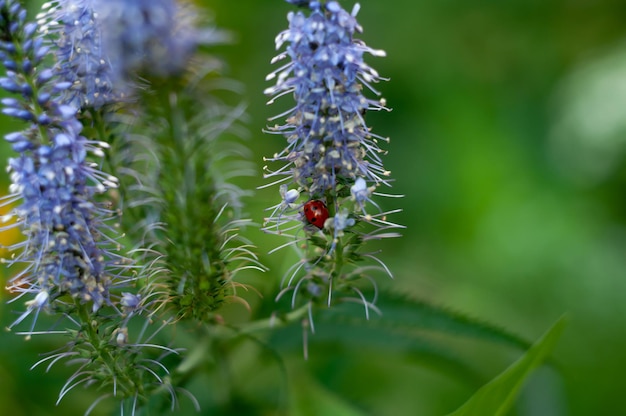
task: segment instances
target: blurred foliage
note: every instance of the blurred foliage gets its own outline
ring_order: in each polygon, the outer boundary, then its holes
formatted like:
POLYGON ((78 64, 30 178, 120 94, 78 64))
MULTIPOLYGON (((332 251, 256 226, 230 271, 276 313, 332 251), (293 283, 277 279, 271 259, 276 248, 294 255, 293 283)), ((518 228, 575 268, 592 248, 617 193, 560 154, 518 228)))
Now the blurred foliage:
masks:
MULTIPOLYGON (((531 377, 511 415, 555 415, 626 414, 622 380, 626 367, 626 255, 626 155, 625 146, 626 95, 622 90, 626 78, 625 3, 621 0, 470 0, 392 1, 362 0, 359 17, 368 45, 387 50, 388 58, 368 60, 390 82, 379 86, 394 112, 372 115, 368 121, 378 133, 392 137, 385 163, 393 172, 395 192, 406 195, 398 222, 408 225, 404 238, 385 243, 381 256, 393 271, 396 280, 384 283, 385 289, 480 317, 526 339, 535 339, 564 312, 570 321, 554 353, 556 368, 541 371, 531 377)), ((520 355, 520 351, 465 337, 432 337, 464 365, 433 365, 427 356, 411 354, 411 346, 371 331, 369 344, 367 327, 353 334, 359 343, 343 344, 333 340, 333 326, 321 323, 309 341, 310 360, 303 361, 299 328, 284 329, 261 343, 254 338, 226 343, 216 352, 212 376, 196 380, 188 387, 200 397, 204 414, 275 414, 275 408, 302 414, 334 414, 436 415, 449 413, 520 355), (295 383, 285 385, 286 376, 295 383)), ((270 71, 274 36, 286 26, 286 13, 293 8, 281 0, 205 0, 218 25, 235 33, 236 43, 215 49, 229 64, 228 75, 246 85, 250 134, 249 144, 259 164, 259 175, 243 185, 250 190, 261 185, 261 157, 281 149, 282 140, 261 133, 267 118, 280 110, 265 107, 264 78, 270 71)), ((56 348, 45 340, 26 342, 15 334, 3 333, 0 342, 0 409, 14 416, 28 415, 79 414, 96 395, 75 393, 53 408, 59 388, 70 373, 27 371, 39 353, 56 348)), ((264 275, 251 273, 246 279, 266 296, 247 295, 254 309, 262 302, 269 311, 281 275, 291 262, 280 255, 264 255, 280 241, 251 228, 247 234, 260 248, 263 262, 273 271, 264 275)), ((266 207, 276 204, 275 190, 261 190, 248 200, 247 210, 260 223, 266 207)), ((0 313, 3 327, 11 322, 13 306, 3 304, 0 313)), ((248 320, 245 311, 233 306, 230 319, 248 320)), ((3 117, 3 133, 15 127, 3 117)), ((10 155, 2 142, 2 154, 10 155)))

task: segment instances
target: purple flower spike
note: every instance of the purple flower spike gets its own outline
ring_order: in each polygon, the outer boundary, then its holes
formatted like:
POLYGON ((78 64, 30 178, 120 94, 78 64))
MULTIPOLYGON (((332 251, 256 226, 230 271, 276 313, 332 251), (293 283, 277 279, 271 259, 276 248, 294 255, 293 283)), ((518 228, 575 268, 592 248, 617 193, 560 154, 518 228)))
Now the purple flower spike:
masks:
POLYGON ((277 49, 288 42, 287 50, 274 58, 275 63, 289 57, 291 61, 268 76, 267 80, 276 80, 275 84, 264 92, 274 97, 270 102, 281 96, 291 94, 295 96, 296 105, 284 115, 287 123, 269 128, 270 132, 285 135, 290 145, 282 152, 268 160, 286 164, 289 168, 271 172, 267 176, 294 182, 312 195, 321 195, 328 191, 336 189, 339 183, 352 182, 358 177, 363 177, 376 184, 387 183, 388 172, 383 168, 377 141, 387 139, 371 134, 362 115, 367 111, 386 109, 384 101, 366 98, 363 94, 364 85, 375 94, 380 94, 370 85, 381 80, 377 72, 364 62, 363 55, 369 53, 378 56, 385 56, 383 51, 374 50, 353 38, 361 29, 354 15, 345 11, 335 2, 328 2, 324 10, 320 7, 315 8, 307 18, 302 12, 290 13, 288 17, 290 27, 276 38, 277 49))
POLYGON ((388 110, 384 99, 372 99, 364 94, 380 96, 373 85, 382 80, 378 73, 364 61, 364 55, 384 56, 385 52, 370 48, 354 37, 363 30, 356 20, 358 3, 350 14, 336 1, 286 0, 290 3, 310 10, 288 13, 289 28, 276 36, 276 48, 286 48, 274 58, 272 62, 289 61, 266 77, 275 84, 265 90, 271 103, 283 96, 294 97, 295 106, 270 120, 285 119, 284 123, 269 127, 266 132, 284 136, 288 143, 284 150, 265 160, 279 164, 278 168, 265 167, 267 177, 274 181, 266 186, 279 184, 282 201, 269 209, 273 212, 264 222, 266 232, 288 236, 291 240, 270 252, 291 246, 300 252, 301 258, 285 275, 277 300, 291 291, 291 304, 294 308, 298 298, 305 298, 312 330, 312 306, 323 302, 327 308, 335 302, 334 291, 356 294, 356 302, 362 303, 368 317, 370 308, 376 311, 373 301, 367 301, 356 282, 365 279, 376 285, 374 279, 362 271, 376 270, 391 275, 384 263, 370 253, 361 253, 361 247, 367 240, 397 237, 395 230, 403 227, 388 221, 387 216, 400 210, 384 212, 373 199, 374 195, 392 196, 374 192, 379 186, 390 186, 390 172, 384 168, 379 143, 388 142, 387 138, 372 133, 364 119, 368 111, 388 110), (313 215, 306 209, 311 203, 321 208, 322 216, 313 215), (365 268, 359 265, 369 261, 376 265, 365 268))
POLYGON ((42 65, 33 68, 29 62, 36 62, 43 49, 39 31, 35 30, 32 24, 23 25, 23 10, 18 2, 10 1, 8 21, 0 21, 0 33, 5 41, 0 44, 0 51, 13 62, 19 63, 18 70, 8 70, 0 85, 10 92, 22 92, 21 98, 2 99, 3 114, 28 122, 25 131, 7 134, 5 138, 19 155, 9 160, 8 170, 12 181, 9 195, 4 198, 2 205, 17 204, 10 215, 18 220, 3 229, 19 227, 27 239, 11 247, 17 254, 9 263, 20 263, 25 266, 10 282, 8 289, 18 294, 17 298, 30 294, 34 298, 26 302, 28 308, 11 326, 16 325, 34 311, 36 316, 43 307, 54 307, 59 296, 69 295, 81 303, 88 303, 94 311, 110 303, 109 292, 125 260, 113 251, 118 250, 111 236, 115 233, 106 222, 111 216, 111 211, 95 201, 95 196, 116 185, 116 179, 99 171, 95 162, 104 156, 100 143, 90 141, 81 135, 82 125, 77 119, 77 107, 67 104, 61 96, 56 72, 42 65))

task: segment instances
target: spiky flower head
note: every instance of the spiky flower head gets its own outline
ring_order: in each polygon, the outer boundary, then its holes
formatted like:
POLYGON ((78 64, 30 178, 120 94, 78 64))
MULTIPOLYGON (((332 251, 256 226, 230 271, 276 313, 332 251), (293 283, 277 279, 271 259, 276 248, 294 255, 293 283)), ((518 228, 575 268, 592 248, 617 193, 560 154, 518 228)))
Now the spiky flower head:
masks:
POLYGON ((371 49, 353 37, 362 30, 355 18, 358 5, 351 14, 342 9, 336 1, 325 3, 311 2, 312 13, 308 17, 302 12, 290 13, 288 17, 290 28, 278 35, 276 41, 277 49, 287 42, 287 50, 274 58, 274 62, 288 58, 292 61, 269 75, 267 79, 276 79, 276 84, 266 90, 266 94, 277 97, 292 93, 297 104, 285 114, 287 123, 281 126, 274 126, 271 131, 285 135, 289 143, 288 148, 271 160, 289 163, 291 168, 269 175, 292 177, 294 182, 312 195, 321 196, 326 192, 334 192, 339 184, 353 181, 359 176, 375 183, 384 182, 388 173, 383 167, 379 156, 381 152, 375 140, 382 138, 372 134, 368 129, 363 118, 364 111, 384 109, 384 100, 375 100, 364 97, 363 85, 378 94, 370 85, 380 80, 378 73, 364 62, 363 55, 367 53, 383 57, 385 52, 371 49))
POLYGON ((69 87, 71 83, 56 79, 53 71, 42 64, 48 49, 38 34, 36 23, 25 23, 25 12, 18 2, 7 1, 0 4, 4 11, 0 25, 3 40, 0 44, 0 52, 6 70, 6 77, 0 78, 0 86, 10 93, 19 93, 21 98, 4 98, 2 113, 28 122, 28 129, 4 136, 19 155, 10 159, 8 167, 12 182, 9 195, 4 198, 4 205, 20 202, 6 219, 13 218, 18 220, 5 228, 19 227, 25 235, 25 241, 12 247, 18 253, 10 263, 24 263, 24 269, 11 280, 9 289, 22 295, 32 294, 34 300, 27 302, 28 309, 14 324, 18 323, 30 313, 54 304, 57 298, 67 294, 81 303, 89 303, 94 311, 109 302, 109 290, 122 258, 114 252, 115 246, 107 234, 112 230, 104 221, 111 216, 110 210, 97 202, 95 196, 116 185, 116 179, 99 171, 90 158, 102 158, 105 144, 91 141, 81 135, 82 125, 76 118, 76 108, 58 102, 59 95, 69 87))
POLYGON ((363 30, 355 18, 359 8, 357 3, 350 14, 335 1, 314 1, 286 0, 290 3, 309 9, 311 13, 301 11, 288 13, 289 28, 276 37, 277 50, 287 43, 286 50, 274 58, 273 62, 289 59, 287 63, 269 75, 267 80, 275 80, 275 85, 264 91, 274 99, 291 94, 295 100, 295 106, 272 119, 285 118, 285 124, 269 127, 268 132, 285 136, 288 144, 284 150, 264 160, 281 164, 277 170, 267 169, 266 177, 276 179, 272 184, 281 183, 282 202, 273 208, 273 214, 266 220, 266 231, 279 234, 304 228, 304 237, 297 238, 298 232, 294 233, 292 244, 304 243, 303 259, 290 270, 284 291, 293 290, 293 305, 298 294, 302 294, 312 302, 322 297, 330 307, 333 291, 359 293, 358 300, 368 308, 371 304, 362 295, 357 283, 364 269, 356 266, 362 259, 371 258, 387 273, 387 267, 372 255, 359 253, 360 248, 366 240, 398 236, 395 232, 384 232, 400 226, 387 221, 386 215, 372 199, 380 185, 389 185, 389 173, 383 166, 379 142, 389 140, 371 132, 364 119, 367 111, 387 110, 384 100, 368 98, 364 93, 365 88, 376 96, 381 95, 372 86, 382 79, 364 60, 364 55, 384 56, 385 52, 373 49, 354 37, 363 30), (307 210, 312 202, 320 209, 314 212, 307 210), (298 204, 298 196, 303 197, 298 204))
POLYGON ((250 267, 261 269, 249 245, 239 237, 239 231, 248 221, 241 218, 241 196, 245 193, 230 181, 234 177, 247 174, 251 169, 240 157, 248 150, 233 137, 241 134, 240 118, 245 117, 244 105, 233 107, 215 97, 215 89, 229 90, 235 83, 222 81, 220 71, 224 64, 218 59, 196 51, 199 45, 222 43, 227 38, 225 33, 206 24, 195 25, 199 14, 191 3, 170 0, 96 0, 104 47, 116 79, 129 80, 141 78, 142 87, 135 90, 133 113, 114 145, 117 149, 111 156, 112 165, 119 167, 121 180, 120 195, 126 206, 124 226, 130 237, 142 247, 139 262, 148 266, 153 283, 158 281, 162 310, 175 315, 180 320, 192 319, 202 322, 213 322, 225 302, 242 300, 235 294, 238 285, 234 280, 237 273, 250 267))

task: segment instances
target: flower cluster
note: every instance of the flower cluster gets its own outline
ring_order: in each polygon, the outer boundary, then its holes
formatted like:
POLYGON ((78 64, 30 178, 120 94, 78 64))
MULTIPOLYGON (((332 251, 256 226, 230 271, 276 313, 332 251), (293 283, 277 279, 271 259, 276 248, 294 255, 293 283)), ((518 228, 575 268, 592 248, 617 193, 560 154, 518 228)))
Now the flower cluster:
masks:
MULTIPOLYGON (((17 155, 7 162, 13 185, 1 204, 12 207, 11 214, 6 216, 4 230, 18 228, 24 233, 24 241, 9 247, 15 254, 8 263, 23 266, 9 282, 8 290, 17 294, 11 301, 26 299, 26 309, 9 327, 16 327, 30 316, 35 315, 30 329, 20 334, 62 333, 72 339, 64 347, 45 357, 35 365, 65 362, 79 367, 60 391, 59 400, 76 386, 95 384, 112 389, 101 398, 115 396, 134 411, 156 392, 169 392, 174 406, 177 391, 187 394, 185 390, 172 385, 169 369, 161 362, 167 357, 181 352, 154 340, 174 319, 164 312, 163 301, 168 295, 156 277, 164 271, 158 260, 141 264, 120 254, 123 224, 114 205, 125 197, 116 176, 102 172, 103 166, 114 169, 109 151, 123 136, 104 121, 136 113, 125 96, 128 84, 140 76, 137 59, 161 76, 183 68, 200 35, 176 37, 180 32, 173 19, 179 8, 175 2, 143 3, 121 1, 69 0, 46 4, 36 23, 26 22, 26 11, 17 0, 0 0, 0 57, 7 76, 0 78, 0 87, 15 96, 2 99, 2 113, 26 123, 26 129, 5 135, 17 155), (63 322, 61 331, 34 331, 41 310, 51 312, 63 322), (134 39, 139 42, 131 55, 120 55, 134 39), (128 27, 128 13, 145 20, 132 20, 138 25, 128 27), (157 67, 153 60, 161 60, 165 67, 157 67), (103 30, 108 24, 116 33, 103 30)), ((223 249, 235 238, 230 233, 227 241, 211 242, 219 255, 237 260, 241 257, 237 248, 223 249)), ((130 156, 140 160, 145 148, 130 156)), ((142 247, 138 252, 154 251, 153 247, 142 247)), ((195 33, 188 27, 184 33, 195 33)), ((189 251, 197 254, 197 246, 189 251)), ((179 276, 191 281, 193 277, 179 276)))
POLYGON ((273 212, 265 221, 265 231, 282 234, 292 231, 290 245, 306 244, 302 259, 287 273, 282 294, 293 290, 292 307, 296 302, 296 296, 301 295, 308 299, 309 309, 320 299, 330 307, 334 292, 358 294, 357 301, 364 305, 367 313, 373 302, 367 301, 359 287, 359 281, 372 279, 364 272, 371 268, 356 265, 365 259, 371 259, 388 274, 388 269, 372 254, 360 252, 361 244, 367 240, 398 236, 389 229, 401 228, 385 218, 390 212, 384 212, 372 199, 380 185, 389 185, 389 173, 383 166, 379 142, 389 140, 370 131, 363 118, 367 111, 387 110, 384 99, 374 100, 363 95, 364 87, 377 96, 381 95, 372 86, 382 79, 363 59, 364 53, 383 57, 385 52, 372 49, 354 37, 363 30, 355 18, 359 8, 358 3, 350 14, 335 1, 288 1, 311 10, 310 14, 289 12, 289 28, 276 37, 277 50, 287 43, 286 50, 274 58, 273 62, 289 59, 287 63, 269 75, 267 80, 275 80, 275 85, 264 91, 274 99, 292 94, 296 102, 294 107, 270 120, 285 118, 287 123, 270 127, 268 132, 285 136, 289 145, 282 151, 265 161, 282 164, 277 170, 267 170, 266 178, 276 178, 272 184, 280 184, 281 203, 271 208, 273 212), (304 236, 298 233, 304 227, 304 236))
POLYGON ((0 5, 8 12, 0 23, 3 39, 0 48, 7 75, 0 79, 0 86, 9 92, 20 94, 21 98, 6 98, 2 100, 4 114, 26 121, 30 125, 26 130, 9 134, 5 138, 19 155, 9 160, 12 183, 11 194, 5 197, 4 205, 21 201, 10 216, 18 219, 8 227, 20 227, 27 239, 11 248, 20 252, 10 263, 25 263, 23 270, 12 279, 9 289, 22 295, 32 294, 34 299, 28 302, 28 309, 13 325, 19 323, 31 312, 52 304, 65 293, 82 302, 90 303, 94 311, 109 303, 109 291, 125 261, 115 251, 115 243, 111 238, 114 232, 105 221, 113 215, 108 208, 95 200, 96 195, 116 186, 117 179, 101 172, 89 157, 101 158, 106 144, 89 140, 81 135, 82 125, 76 118, 76 108, 59 102, 56 98, 71 85, 67 82, 56 78, 54 72, 40 64, 48 51, 37 31, 37 25, 25 22, 25 12, 17 2, 7 1, 0 5))

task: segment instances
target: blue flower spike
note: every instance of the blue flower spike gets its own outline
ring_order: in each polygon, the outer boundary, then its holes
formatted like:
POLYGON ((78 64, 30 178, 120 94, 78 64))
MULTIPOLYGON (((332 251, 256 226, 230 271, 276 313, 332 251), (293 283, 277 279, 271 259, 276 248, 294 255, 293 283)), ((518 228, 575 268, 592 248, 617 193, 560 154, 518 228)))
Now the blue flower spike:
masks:
POLYGON ((351 293, 357 297, 338 297, 337 301, 355 300, 363 305, 368 317, 374 302, 364 297, 360 281, 375 282, 370 276, 363 273, 361 279, 355 276, 364 270, 356 265, 362 260, 372 260, 376 265, 371 268, 391 275, 385 264, 373 255, 360 253, 361 245, 368 240, 400 236, 394 229, 404 228, 387 220, 387 216, 400 210, 383 211, 373 196, 392 196, 376 192, 380 186, 391 186, 390 172, 384 167, 381 156, 386 153, 378 144, 389 142, 388 138, 373 133, 365 122, 367 111, 390 111, 374 85, 384 79, 363 60, 365 55, 384 57, 386 52, 371 48, 354 37, 363 30, 356 20, 360 5, 356 4, 350 14, 336 1, 286 0, 292 4, 309 10, 288 13, 289 28, 276 36, 276 49, 286 48, 273 59, 273 63, 288 61, 265 78, 275 84, 264 91, 270 97, 269 104, 282 97, 293 96, 295 106, 269 120, 284 120, 284 124, 276 124, 267 128, 266 133, 284 136, 288 147, 264 161, 279 164, 277 169, 266 167, 265 177, 272 180, 266 187, 279 184, 282 202, 271 208, 273 214, 265 219, 265 232, 287 236, 291 240, 272 252, 284 247, 301 248, 301 260, 290 269, 278 298, 292 290, 292 307, 297 296, 304 298, 304 307, 309 308, 308 328, 313 329, 311 312, 314 305, 321 304, 331 307, 335 291, 339 296, 351 293), (302 210, 311 201, 327 209, 330 217, 323 224, 312 226, 302 210), (367 91, 376 98, 366 96, 367 91))
POLYGON ((11 216, 17 220, 4 228, 19 227, 26 237, 25 241, 9 248, 18 254, 7 263, 24 265, 23 269, 10 281, 9 290, 19 294, 14 300, 27 295, 35 296, 33 300, 26 302, 28 308, 11 326, 15 326, 34 311, 36 317, 41 309, 55 306, 59 297, 69 295, 83 304, 90 304, 93 312, 110 303, 109 292, 126 260, 117 253, 118 245, 111 237, 115 233, 107 221, 112 219, 112 212, 107 206, 95 201, 97 195, 117 186, 117 179, 100 171, 96 162, 103 157, 106 144, 90 140, 81 135, 82 125, 77 119, 77 109, 60 99, 71 83, 58 78, 56 72, 42 64, 48 49, 41 37, 36 24, 24 22, 25 11, 17 1, 7 1, 4 6, 8 12, 8 19, 0 22, 4 41, 0 43, 0 54, 7 69, 5 77, 0 78, 0 85, 9 92, 19 94, 19 98, 6 98, 2 100, 2 114, 25 121, 28 126, 25 130, 4 136, 18 155, 9 160, 8 167, 12 182, 9 195, 4 197, 3 204, 14 206, 11 216))

